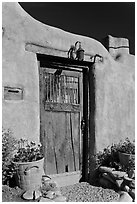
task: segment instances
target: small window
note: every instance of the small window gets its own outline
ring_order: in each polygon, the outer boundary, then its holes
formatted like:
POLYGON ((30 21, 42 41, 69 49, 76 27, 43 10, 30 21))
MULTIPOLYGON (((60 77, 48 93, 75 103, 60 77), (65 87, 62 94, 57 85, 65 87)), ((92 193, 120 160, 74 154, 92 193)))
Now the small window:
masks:
POLYGON ((45 90, 45 102, 67 103, 72 104, 79 104, 79 96, 78 90, 79 84, 79 78, 75 76, 71 76, 63 75, 55 76, 54 73, 49 73, 45 72, 44 76, 45 90))

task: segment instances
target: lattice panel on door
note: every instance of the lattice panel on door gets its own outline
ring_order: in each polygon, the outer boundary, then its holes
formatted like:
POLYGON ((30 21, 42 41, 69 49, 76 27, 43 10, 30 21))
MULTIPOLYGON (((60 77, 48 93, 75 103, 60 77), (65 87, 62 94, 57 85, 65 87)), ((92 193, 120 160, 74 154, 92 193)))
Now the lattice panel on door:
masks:
POLYGON ((79 96, 79 78, 74 76, 69 76, 65 75, 55 76, 54 73, 46 73, 45 71, 44 75, 45 93, 45 102, 67 103, 72 104, 78 104, 80 103, 79 96))

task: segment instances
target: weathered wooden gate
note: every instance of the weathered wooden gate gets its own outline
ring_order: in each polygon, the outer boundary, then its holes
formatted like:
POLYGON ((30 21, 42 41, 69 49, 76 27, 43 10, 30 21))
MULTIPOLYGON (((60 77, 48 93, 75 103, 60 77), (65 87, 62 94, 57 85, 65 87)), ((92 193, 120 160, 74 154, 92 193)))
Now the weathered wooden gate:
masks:
MULTIPOLYGON (((76 172, 83 168, 82 157, 83 139, 81 129, 81 121, 84 116, 85 124, 88 117, 88 89, 85 82, 88 82, 88 78, 87 75, 83 75, 83 66, 80 65, 80 63, 73 64, 73 62, 69 63, 68 59, 65 61, 54 59, 54 57, 44 59, 40 59, 39 67, 40 81, 40 123, 41 141, 44 147, 45 165, 45 173, 49 175, 56 174, 76 172), (83 101, 83 89, 85 89, 84 94, 85 99, 83 101), (83 86, 83 81, 86 85, 83 86), (83 106, 84 108, 84 115, 83 112, 83 106)), ((84 131, 85 137, 85 146, 87 142, 86 139, 87 127, 84 131)), ((86 164, 86 157, 85 159, 85 166, 86 164)))

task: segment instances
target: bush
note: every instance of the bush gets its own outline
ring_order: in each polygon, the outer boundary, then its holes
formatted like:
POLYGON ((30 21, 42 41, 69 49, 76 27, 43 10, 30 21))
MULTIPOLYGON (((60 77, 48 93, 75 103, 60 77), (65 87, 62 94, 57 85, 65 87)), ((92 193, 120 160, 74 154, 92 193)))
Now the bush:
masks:
POLYGON ((96 163, 97 167, 101 166, 105 166, 115 168, 118 170, 119 170, 119 160, 118 149, 118 145, 116 144, 111 145, 113 146, 109 146, 102 151, 100 151, 100 152, 96 154, 96 163))
POLYGON ((132 142, 128 139, 130 138, 126 138, 125 141, 120 143, 119 147, 119 151, 123 153, 131 154, 135 154, 135 142, 134 141, 132 142))
POLYGON ((14 166, 12 162, 14 151, 16 148, 17 141, 13 136, 12 132, 8 129, 9 130, 2 129, 2 184, 4 185, 6 185, 4 184, 9 185, 9 182, 11 178, 13 178, 14 175, 16 170, 15 170, 14 166))
POLYGON ((116 170, 125 171, 127 172, 132 169, 135 169, 135 160, 132 158, 130 159, 129 164, 127 167, 125 167, 120 164, 119 157, 119 152, 130 153, 135 154, 135 145, 134 140, 132 143, 127 137, 126 140, 124 142, 120 142, 117 144, 112 144, 112 146, 109 146, 106 148, 101 152, 101 151, 95 155, 96 159, 96 163, 97 169, 100 166, 105 166, 115 168, 116 170))
POLYGON ((40 143, 39 144, 35 144, 37 143, 32 141, 31 142, 25 139, 20 139, 18 142, 18 148, 14 156, 13 161, 16 162, 28 162, 37 161, 43 158, 42 149, 42 147, 40 143))

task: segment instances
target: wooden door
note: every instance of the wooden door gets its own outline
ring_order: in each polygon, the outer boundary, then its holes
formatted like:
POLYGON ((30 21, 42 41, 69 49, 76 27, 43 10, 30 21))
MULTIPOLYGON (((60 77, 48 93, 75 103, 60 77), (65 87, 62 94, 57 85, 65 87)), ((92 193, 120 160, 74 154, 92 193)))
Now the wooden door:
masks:
POLYGON ((44 147, 45 164, 44 169, 45 169, 45 173, 49 175, 62 173, 79 171, 81 167, 81 131, 80 124, 82 116, 82 103, 83 99, 82 80, 82 72, 63 70, 55 69, 48 65, 49 66, 40 67, 40 119, 41 137, 41 141, 44 147))

